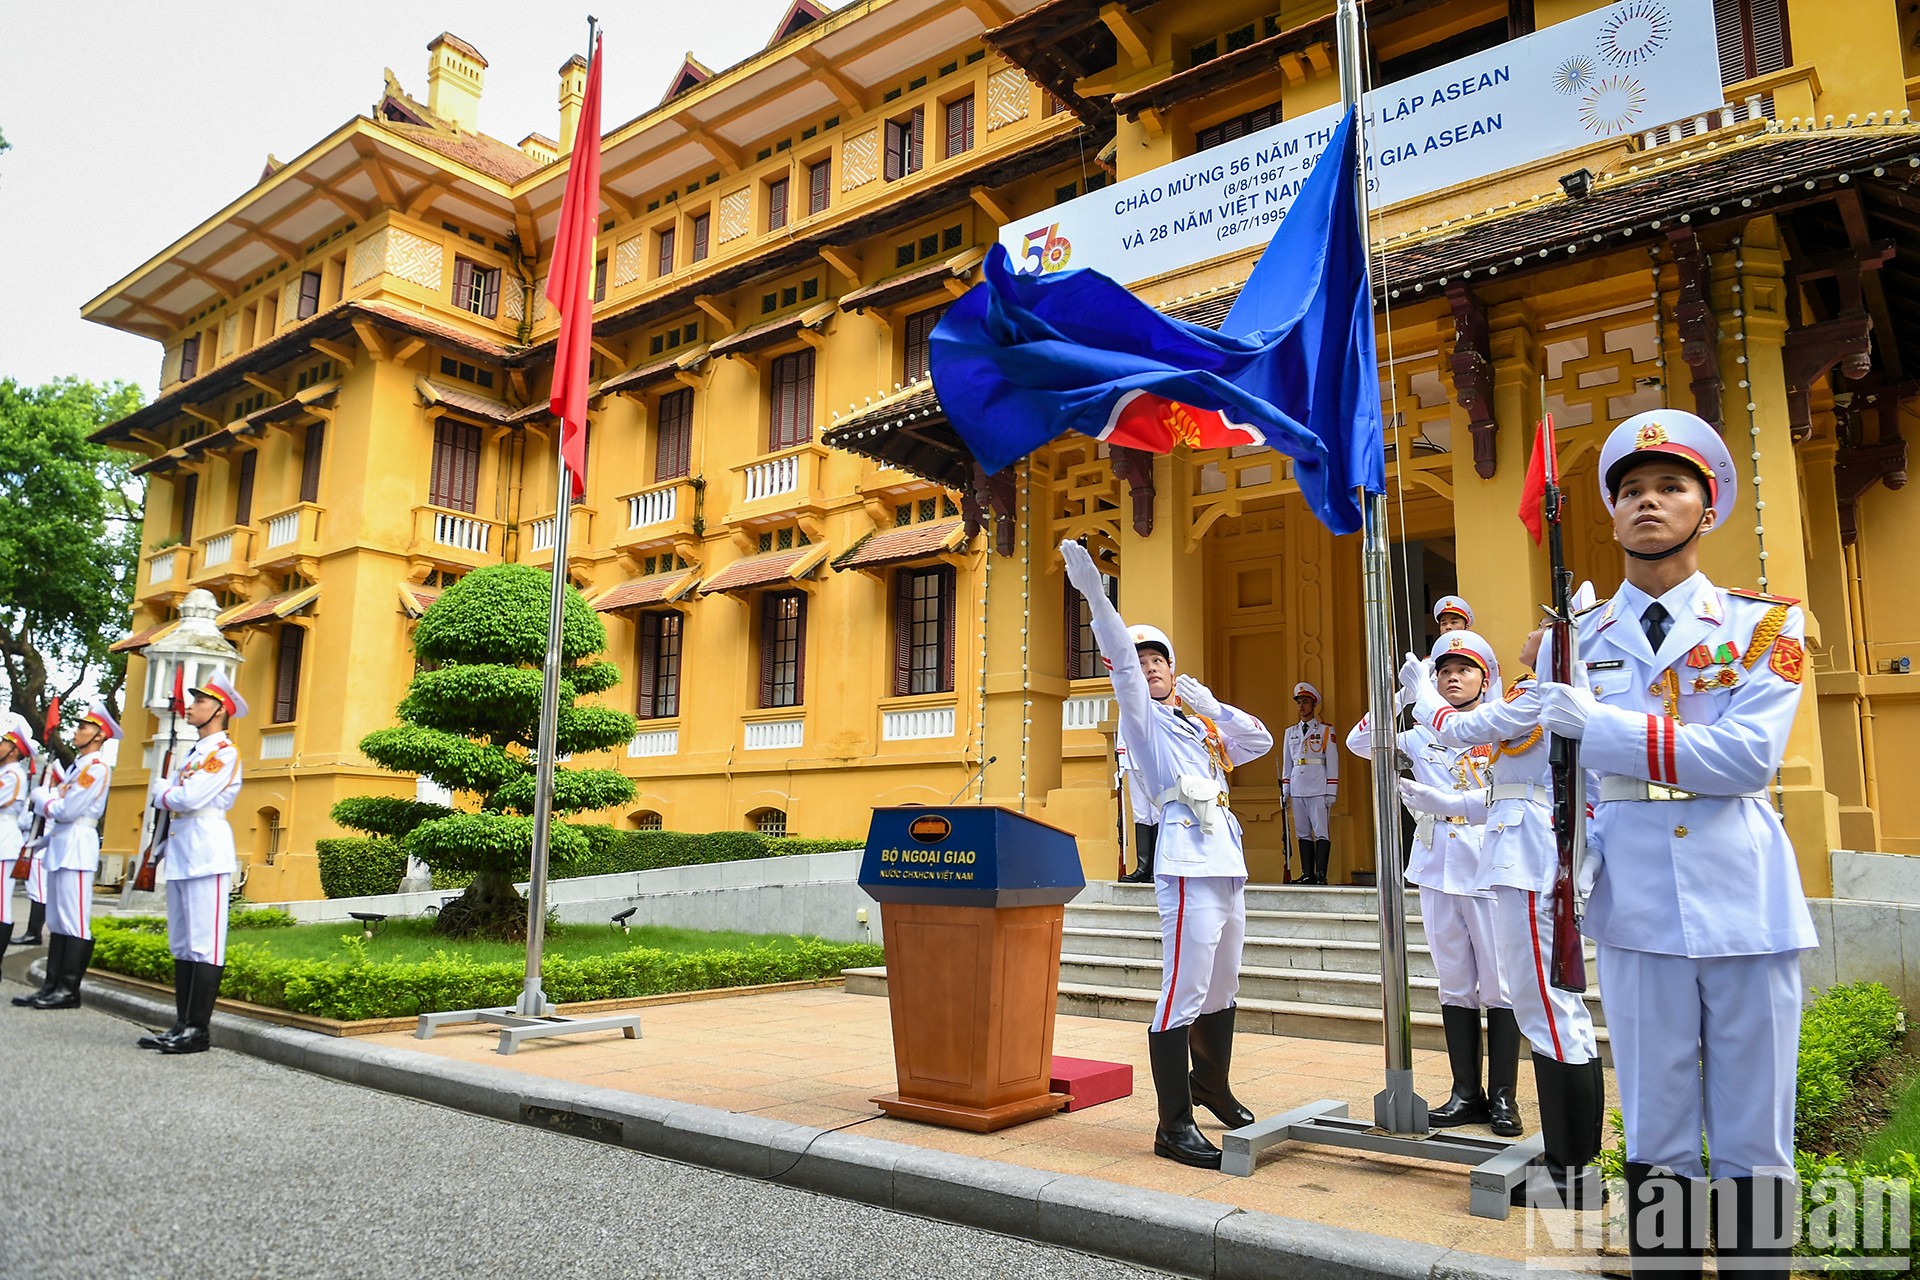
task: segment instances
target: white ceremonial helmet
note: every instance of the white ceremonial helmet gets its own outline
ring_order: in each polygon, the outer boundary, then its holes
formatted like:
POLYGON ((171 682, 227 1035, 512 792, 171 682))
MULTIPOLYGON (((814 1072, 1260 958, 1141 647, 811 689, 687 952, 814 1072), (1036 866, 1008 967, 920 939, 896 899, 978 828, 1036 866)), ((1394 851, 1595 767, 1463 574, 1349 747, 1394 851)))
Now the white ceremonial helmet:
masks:
POLYGON ((194 695, 203 695, 221 703, 230 721, 246 715, 250 706, 234 687, 230 679, 223 673, 216 671, 201 685, 188 691, 194 695))
POLYGON ((1615 495, 1622 477, 1634 465, 1649 460, 1648 455, 1672 456, 1688 463, 1700 473, 1708 488, 1707 507, 1723 514, 1723 505, 1731 502, 1738 488, 1732 457, 1719 432, 1703 419, 1686 411, 1663 409, 1640 413, 1622 422, 1609 434, 1601 452, 1598 470, 1602 498, 1610 515, 1615 507, 1615 495))
POLYGON ((1474 612, 1462 596, 1455 595, 1445 595, 1436 602, 1433 611, 1434 622, 1439 622, 1443 614, 1454 613, 1463 618, 1470 629, 1474 623, 1474 612))
POLYGON ((103 703, 94 703, 81 718, 81 723, 91 723, 103 732, 108 739, 119 739, 123 736, 121 726, 108 710, 103 703))
POLYGON ((1158 628, 1143 624, 1129 627, 1129 637, 1137 649, 1144 647, 1158 648, 1166 659, 1169 666, 1177 669, 1173 645, 1164 632, 1158 628))
POLYGON ((1322 699, 1318 690, 1310 683, 1302 681, 1294 686, 1292 696, 1296 699, 1304 695, 1312 698, 1316 704, 1322 699))
POLYGON ((1457 630, 1438 637, 1432 647, 1430 657, 1436 668, 1442 659, 1452 657, 1466 659, 1481 669, 1487 684, 1482 696, 1497 700, 1501 694, 1500 670, 1498 660, 1491 646, 1482 636, 1471 630, 1457 630))
MULTIPOLYGON (((0 721, 0 740, 11 741, 19 752, 22 759, 31 764, 38 751, 29 722, 17 713, 8 712, 0 721)), ((0 886, 0 891, 4 891, 4 886, 0 886)))

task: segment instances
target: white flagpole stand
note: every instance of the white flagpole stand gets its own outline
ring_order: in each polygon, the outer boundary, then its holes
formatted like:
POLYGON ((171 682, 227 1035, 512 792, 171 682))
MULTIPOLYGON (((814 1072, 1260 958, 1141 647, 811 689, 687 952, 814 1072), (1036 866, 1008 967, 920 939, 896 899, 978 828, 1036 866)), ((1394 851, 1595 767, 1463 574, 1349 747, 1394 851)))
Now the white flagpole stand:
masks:
MULTIPOLYGON (((627 1040, 639 1037, 639 1014, 620 1014, 591 1018, 557 1017, 542 988, 542 961, 546 915, 559 680, 562 657, 565 592, 573 479, 563 451, 565 422, 556 422, 554 439, 557 479, 550 613, 536 745, 536 794, 529 888, 526 973, 523 990, 515 1007, 420 1015, 415 1037, 428 1040, 439 1027, 480 1022, 502 1026, 497 1052, 511 1055, 522 1040, 621 1028, 627 1040)), ((596 23, 589 17, 589 59, 597 58, 596 23)))
MULTIPOLYGON (((1528 1165, 1544 1153, 1539 1134, 1519 1141, 1429 1129, 1427 1103, 1415 1091, 1412 1075, 1404 894, 1404 852, 1400 840, 1395 702, 1396 678, 1392 624, 1391 580, 1384 494, 1363 494, 1363 565, 1369 681, 1374 820, 1377 852, 1385 1086, 1375 1097, 1372 1122, 1348 1118, 1348 1104, 1328 1098, 1223 1135, 1223 1173, 1250 1177, 1261 1151, 1292 1141, 1471 1166, 1469 1210, 1473 1216, 1504 1220, 1509 1216, 1513 1189, 1525 1182, 1528 1165)), ((1343 105, 1358 108, 1362 97, 1361 50, 1356 0, 1337 0, 1337 32, 1343 105)), ((1362 246, 1370 245, 1366 194, 1364 111, 1355 120, 1361 169, 1355 191, 1362 246)))

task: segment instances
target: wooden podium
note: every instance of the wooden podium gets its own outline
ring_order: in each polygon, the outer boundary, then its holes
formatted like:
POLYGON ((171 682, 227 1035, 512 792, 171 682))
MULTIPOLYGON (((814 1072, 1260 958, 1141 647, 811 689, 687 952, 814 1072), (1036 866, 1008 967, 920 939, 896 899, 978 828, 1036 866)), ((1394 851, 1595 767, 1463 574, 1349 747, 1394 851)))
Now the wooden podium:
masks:
POLYGON ((910 806, 875 809, 859 883, 881 907, 898 1092, 873 1099, 889 1115, 985 1133, 1051 1114, 1065 1106, 1070 1097, 1049 1089, 1064 907, 1085 886, 1074 836, 1005 808, 977 806, 933 808, 910 806))

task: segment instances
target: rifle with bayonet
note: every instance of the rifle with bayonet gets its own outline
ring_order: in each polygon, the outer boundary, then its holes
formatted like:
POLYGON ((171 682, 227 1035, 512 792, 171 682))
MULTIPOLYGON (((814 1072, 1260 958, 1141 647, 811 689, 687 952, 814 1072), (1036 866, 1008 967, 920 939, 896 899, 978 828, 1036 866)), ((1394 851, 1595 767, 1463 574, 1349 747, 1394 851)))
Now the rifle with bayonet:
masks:
MULTIPOLYGON (((1556 989, 1583 994, 1588 986, 1576 891, 1585 842, 1586 785, 1579 761, 1579 740, 1552 734, 1549 748, 1557 863, 1551 901, 1553 925, 1550 981, 1556 989)), ((1543 418, 1540 443, 1545 471, 1544 514, 1548 530, 1553 596, 1549 625, 1551 640, 1551 680, 1571 685, 1577 659, 1573 574, 1566 561, 1562 536, 1564 497, 1559 482, 1551 413, 1545 412, 1542 386, 1543 418)))

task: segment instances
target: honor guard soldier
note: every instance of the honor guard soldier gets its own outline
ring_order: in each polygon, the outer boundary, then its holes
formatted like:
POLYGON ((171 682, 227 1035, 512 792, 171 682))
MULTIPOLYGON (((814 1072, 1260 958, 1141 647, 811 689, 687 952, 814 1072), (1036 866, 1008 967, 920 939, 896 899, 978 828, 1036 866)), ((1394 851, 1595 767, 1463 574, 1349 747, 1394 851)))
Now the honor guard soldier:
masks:
POLYGON ((1292 693, 1299 720, 1286 730, 1280 764, 1280 783, 1283 803, 1289 806, 1305 884, 1326 885, 1330 856, 1329 809, 1338 786, 1338 752, 1332 743, 1332 728, 1316 715, 1321 696, 1311 683, 1297 682, 1292 693))
POLYGON ((32 784, 30 771, 35 749, 28 722, 14 712, 0 716, 0 958, 4 955, 12 939, 14 883, 10 874, 23 846, 22 820, 30 812, 29 797, 32 784))
MULTIPOLYGON (((1452 1081, 1449 1101, 1428 1113, 1434 1128, 1486 1122, 1501 1136, 1516 1136, 1522 1131, 1514 1095, 1518 1066, 1519 1029, 1512 1013, 1495 934, 1493 895, 1484 888, 1480 824, 1486 820, 1490 748, 1450 746, 1419 723, 1397 735, 1398 748, 1409 760, 1413 777, 1399 780, 1402 801, 1419 819, 1406 879, 1418 887, 1424 931, 1435 969, 1452 1081), (1487 1010, 1487 1085, 1482 1087, 1481 1008, 1487 1010)), ((1458 630, 1440 636, 1432 648, 1433 679, 1448 706, 1464 710, 1499 694, 1499 667, 1489 645, 1473 631, 1458 630)), ((1363 718, 1348 735, 1347 747, 1361 757, 1371 757, 1370 718, 1363 718)))
POLYGON ((15 998, 14 1003, 37 1009, 63 1009, 80 1007, 80 988, 94 947, 90 921, 93 884, 99 861, 99 823, 105 811, 112 770, 99 753, 104 743, 121 735, 120 725, 104 707, 96 704, 83 716, 72 735, 76 758, 64 781, 40 787, 32 793, 33 808, 47 819, 44 864, 47 924, 50 935, 45 984, 34 995, 15 998))
POLYGON ((1436 602, 1433 611, 1433 616, 1441 635, 1472 628, 1474 619, 1473 611, 1464 598, 1457 595, 1446 595, 1436 602))
POLYGON ((1540 683, 1541 722, 1546 732, 1580 740, 1581 765, 1599 780, 1582 879, 1593 876, 1583 930, 1598 943, 1598 967, 1625 1123, 1630 1247, 1637 1273, 1698 1273, 1706 1229, 1703 1134, 1717 1191, 1731 1190, 1734 1228, 1717 1230, 1720 1275, 1779 1273, 1790 1250, 1796 1208, 1794 1116, 1802 985, 1799 952, 1818 945, 1792 847, 1765 790, 1782 760, 1805 678, 1804 618, 1792 600, 1716 587, 1698 571, 1698 539, 1713 529, 1738 492, 1732 458, 1716 429, 1688 412, 1661 410, 1633 416, 1610 433, 1597 466, 1603 497, 1625 557, 1625 582, 1611 601, 1579 615, 1572 684, 1540 683), (1686 1205, 1684 1238, 1667 1229, 1674 1205, 1686 1205))
MULTIPOLYGON (((1593 1161, 1601 1149, 1605 1095, 1592 1015, 1580 995, 1551 986, 1552 891, 1557 870, 1548 743, 1539 723, 1539 698, 1534 680, 1525 676, 1498 698, 1466 710, 1454 710, 1435 685, 1428 665, 1410 657, 1400 675, 1416 721, 1454 749, 1491 745, 1490 805, 1482 836, 1482 882, 1494 895, 1494 938, 1518 1030, 1531 1044, 1547 1175, 1559 1196, 1558 1206, 1574 1206, 1578 1172, 1593 1161)), ((1434 649, 1437 654, 1464 637, 1479 638, 1469 630, 1443 636, 1434 649)), ((1493 1013, 1488 1013, 1490 1050, 1500 1058, 1493 1013)), ((1523 656, 1532 661, 1541 633, 1535 632, 1523 656)), ((1525 1201, 1525 1187, 1518 1187, 1515 1200, 1525 1201)))
POLYGON ((1177 673, 1173 645, 1155 627, 1128 627, 1100 589, 1099 573, 1084 546, 1069 540, 1060 544, 1068 578, 1089 602, 1093 630, 1110 675, 1130 766, 1160 808, 1160 832, 1155 855, 1155 884, 1163 935, 1163 983, 1148 1037, 1151 1068, 1158 1101, 1154 1154, 1196 1167, 1220 1168, 1221 1153, 1194 1125, 1193 1105, 1204 1105, 1229 1129, 1250 1125, 1256 1119, 1232 1094, 1229 1081, 1237 988, 1245 928, 1245 864, 1240 825, 1229 808, 1228 773, 1272 749, 1273 738, 1260 719, 1218 701, 1200 681, 1177 673))
MULTIPOLYGON (((26 932, 17 940, 21 946, 34 947, 42 945, 46 915, 45 900, 45 871, 41 848, 23 849, 28 858, 28 869, 24 884, 29 906, 26 932)), ((64 773, 57 758, 46 761, 46 783, 57 784, 64 780, 64 773)), ((32 831, 36 816, 30 803, 20 816, 19 829, 23 839, 32 831)))
POLYGON ((227 731, 231 720, 247 714, 248 705, 225 676, 217 673, 192 691, 185 719, 200 734, 172 778, 158 785, 152 803, 172 814, 164 848, 169 946, 175 962, 177 1024, 164 1033, 139 1038, 138 1045, 172 1055, 205 1052, 210 1048, 210 1023, 223 974, 228 917, 228 893, 237 865, 234 836, 227 815, 239 795, 242 780, 239 754, 227 731))

